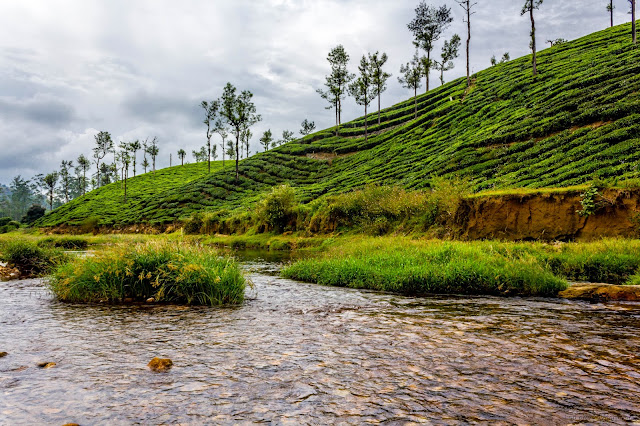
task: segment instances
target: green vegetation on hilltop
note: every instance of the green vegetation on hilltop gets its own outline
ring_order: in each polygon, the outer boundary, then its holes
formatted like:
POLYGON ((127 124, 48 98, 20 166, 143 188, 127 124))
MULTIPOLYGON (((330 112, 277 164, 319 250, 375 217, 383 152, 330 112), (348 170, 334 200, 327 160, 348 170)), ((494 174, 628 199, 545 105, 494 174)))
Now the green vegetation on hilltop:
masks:
POLYGON ((239 165, 240 178, 237 182, 231 168, 209 174, 189 172, 205 164, 176 167, 133 178, 129 181, 130 200, 124 205, 119 183, 98 189, 56 210, 39 221, 39 226, 78 225, 88 217, 97 217, 102 225, 120 225, 141 223, 166 224, 185 219, 197 211, 248 211, 273 186, 285 183, 295 188, 299 201, 306 203, 326 195, 343 193, 369 184, 396 185, 411 189, 431 188, 433 176, 460 177, 470 180, 474 191, 491 189, 561 187, 583 184, 594 178, 635 178, 639 176, 640 136, 640 50, 628 42, 630 24, 625 24, 541 51, 538 55, 538 76, 532 76, 529 56, 498 65, 473 75, 471 88, 467 88, 466 78, 458 79, 418 97, 418 116, 414 120, 412 99, 382 111, 380 125, 375 114, 368 116, 369 137, 365 143, 365 124, 363 118, 342 124, 339 136, 335 136, 334 129, 327 129, 241 161, 239 165))

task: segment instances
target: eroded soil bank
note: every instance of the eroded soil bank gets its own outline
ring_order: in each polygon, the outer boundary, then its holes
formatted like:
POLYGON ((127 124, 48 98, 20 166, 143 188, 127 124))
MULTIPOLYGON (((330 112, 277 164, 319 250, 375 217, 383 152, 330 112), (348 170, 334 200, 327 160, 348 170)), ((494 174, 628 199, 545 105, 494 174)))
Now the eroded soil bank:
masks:
POLYGON ((584 209, 581 203, 583 197, 579 191, 517 195, 484 196, 464 199, 456 214, 456 224, 460 227, 460 238, 468 240, 487 239, 561 241, 573 240, 586 241, 607 237, 637 237, 640 229, 640 189, 627 190, 615 189, 606 189, 595 200, 597 208, 592 215, 582 216, 578 213, 584 209))

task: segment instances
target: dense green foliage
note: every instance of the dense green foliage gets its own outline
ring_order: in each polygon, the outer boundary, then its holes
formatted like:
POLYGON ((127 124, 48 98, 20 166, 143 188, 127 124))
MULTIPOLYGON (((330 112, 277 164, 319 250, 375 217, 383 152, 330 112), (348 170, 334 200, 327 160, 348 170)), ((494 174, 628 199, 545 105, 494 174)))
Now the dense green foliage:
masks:
POLYGON ((322 257, 298 261, 282 271, 285 277, 322 284, 398 292, 408 294, 439 293, 515 295, 552 295, 566 286, 566 280, 610 283, 614 284, 637 283, 640 270, 640 240, 606 240, 590 243, 573 243, 553 245, 538 243, 470 242, 419 241, 396 237, 392 238, 359 239, 344 246, 337 240, 322 257))
POLYGON ((47 247, 42 247, 34 241, 16 238, 9 240, 4 240, 0 241, 0 259, 17 268, 23 276, 41 276, 47 274, 55 267, 66 260, 67 256, 59 248, 47 247))
POLYGON ((143 301, 152 296, 156 302, 166 302, 205 305, 240 304, 244 299, 245 280, 237 264, 230 258, 220 256, 215 251, 191 245, 162 242, 153 242, 142 245, 121 246, 82 258, 78 258, 57 268, 50 282, 50 288, 60 300, 72 302, 120 302, 128 298, 137 301, 143 301))
POLYGON ((375 114, 368 116, 370 136, 365 144, 363 117, 342 125, 339 136, 335 136, 335 129, 327 129, 241 161, 239 167, 240 178, 237 183, 231 167, 209 174, 197 173, 204 165, 180 166, 130 179, 131 201, 123 205, 120 184, 113 184, 70 202, 39 221, 39 225, 77 224, 94 214, 102 224, 169 223, 188 218, 195 211, 247 212, 273 186, 287 184, 295 188, 298 201, 306 203, 326 195, 334 195, 370 184, 397 185, 410 189, 430 188, 434 176, 459 177, 470 180, 475 191, 491 189, 580 185, 595 178, 634 178, 640 176, 640 50, 629 43, 630 24, 625 24, 541 51, 538 56, 538 76, 532 76, 530 56, 497 65, 473 75, 471 88, 467 88, 466 78, 457 79, 418 97, 418 117, 413 117, 413 99, 382 110, 380 125, 375 114))
POLYGON ((62 236, 51 236, 40 239, 37 244, 40 247, 52 247, 61 248, 67 250, 84 250, 88 248, 89 243, 88 239, 82 237, 62 236))

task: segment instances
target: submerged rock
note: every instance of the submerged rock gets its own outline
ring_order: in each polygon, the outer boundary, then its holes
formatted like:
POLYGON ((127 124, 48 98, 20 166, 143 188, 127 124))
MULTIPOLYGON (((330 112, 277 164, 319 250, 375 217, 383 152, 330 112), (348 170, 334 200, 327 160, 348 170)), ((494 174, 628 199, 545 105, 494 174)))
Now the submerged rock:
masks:
POLYGON ((54 367, 57 365, 55 362, 42 362, 37 364, 37 366, 40 368, 46 369, 54 367))
POLYGON ((0 358, 6 357, 8 354, 7 352, 0 352, 0 358))
POLYGON ((640 301, 640 286, 611 285, 609 284, 575 284, 558 294, 559 297, 570 299, 577 299, 597 301, 640 301))
POLYGON ((153 303, 155 302, 155 298, 151 297, 147 299, 146 302, 149 303, 153 303))
POLYGON ((163 359, 156 357, 149 362, 148 366, 152 371, 161 372, 166 372, 172 367, 173 363, 171 359, 165 358, 167 359, 163 359))

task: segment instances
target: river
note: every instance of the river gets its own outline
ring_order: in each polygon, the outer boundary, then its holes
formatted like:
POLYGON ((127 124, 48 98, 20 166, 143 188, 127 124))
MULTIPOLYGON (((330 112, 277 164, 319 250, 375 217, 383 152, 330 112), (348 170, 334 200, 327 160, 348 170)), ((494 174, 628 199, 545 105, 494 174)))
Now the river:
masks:
POLYGON ((447 297, 415 298, 299 283, 274 276, 277 265, 269 262, 245 263, 254 286, 243 306, 230 308, 163 306, 93 306, 62 304, 54 300, 38 279, 0 283, 0 350, 10 354, 0 360, 0 424, 165 424, 169 423, 192 424, 356 424, 375 423, 396 424, 523 423, 546 424, 640 422, 640 304, 594 304, 566 300, 478 297, 447 297), (172 358, 175 366, 167 373, 152 373, 145 365, 155 356, 172 358), (55 368, 39 369, 38 362, 56 362, 55 368))

